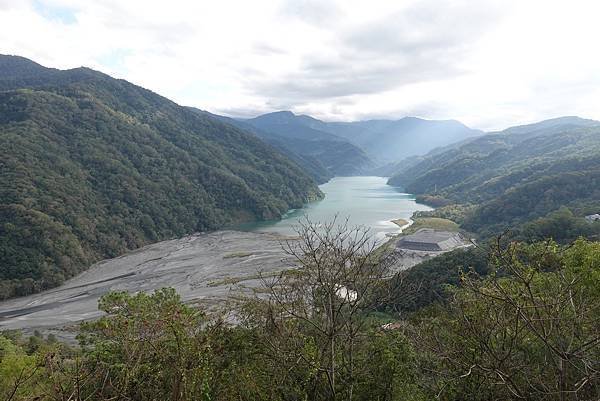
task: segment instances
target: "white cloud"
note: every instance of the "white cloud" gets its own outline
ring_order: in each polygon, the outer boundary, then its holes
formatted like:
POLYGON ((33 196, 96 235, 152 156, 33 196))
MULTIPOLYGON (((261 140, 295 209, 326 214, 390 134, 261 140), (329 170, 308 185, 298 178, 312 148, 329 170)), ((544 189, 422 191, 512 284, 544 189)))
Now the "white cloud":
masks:
POLYGON ((336 0, 221 1, 63 0, 0 1, 0 52, 25 56, 51 67, 68 68, 86 65, 146 87, 182 103, 217 112, 247 115, 285 108, 327 119, 343 120, 414 115, 430 118, 455 118, 478 128, 491 129, 562 115, 577 115, 600 119, 600 58, 595 45, 600 35, 600 3, 592 0, 506 0, 390 1, 336 0))

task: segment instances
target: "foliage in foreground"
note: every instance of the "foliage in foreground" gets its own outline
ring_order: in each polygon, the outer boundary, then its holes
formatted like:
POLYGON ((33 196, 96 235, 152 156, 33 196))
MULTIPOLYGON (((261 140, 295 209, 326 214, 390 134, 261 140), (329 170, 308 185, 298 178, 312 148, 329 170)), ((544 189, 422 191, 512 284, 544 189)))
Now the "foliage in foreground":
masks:
MULTIPOLYGON (((389 260, 372 250, 364 233, 328 225, 322 230, 309 225, 302 228, 300 245, 287 248, 297 269, 264 280, 264 287, 232 309, 237 322, 234 326, 183 303, 173 289, 164 289, 151 294, 110 293, 102 298, 99 306, 107 315, 81 326, 80 349, 72 350, 55 343, 0 337, 0 395, 7 400, 433 400, 596 400, 600 394, 600 243, 579 240, 566 248, 549 241, 530 245, 498 242, 489 255, 488 274, 482 278, 475 270, 465 272, 446 303, 435 303, 387 326, 375 311, 389 296, 389 260)), ((411 293, 399 280, 390 292, 411 293)))
POLYGON ((544 242, 525 247, 516 243, 494 249, 491 255, 492 272, 482 279, 475 273, 463 275, 461 290, 455 290, 452 302, 445 308, 430 311, 412 327, 413 337, 422 339, 418 345, 423 354, 429 355, 438 374, 430 384, 443 399, 460 399, 461 395, 477 393, 481 399, 572 400, 597 400, 600 393, 600 244, 579 240, 566 249, 562 249, 552 242, 544 242))

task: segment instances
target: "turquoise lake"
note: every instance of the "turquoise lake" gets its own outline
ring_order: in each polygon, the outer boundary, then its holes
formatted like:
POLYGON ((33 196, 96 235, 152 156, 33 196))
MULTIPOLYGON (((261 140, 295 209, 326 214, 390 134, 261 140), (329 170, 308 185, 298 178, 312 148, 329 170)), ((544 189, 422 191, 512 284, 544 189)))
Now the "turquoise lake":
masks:
POLYGON ((247 231, 272 232, 288 235, 295 235, 294 226, 297 226, 299 220, 307 216, 312 222, 321 223, 330 221, 337 215, 339 220, 343 220, 348 217, 350 226, 362 225, 369 228, 373 236, 378 240, 385 238, 387 234, 399 233, 399 227, 390 221, 397 219, 409 219, 415 211, 431 210, 430 207, 417 203, 413 195, 404 193, 393 187, 386 184, 387 178, 381 177, 360 176, 356 177, 336 177, 319 187, 325 195, 325 199, 307 204, 304 208, 290 211, 280 221, 261 222, 242 225, 236 228, 247 231))

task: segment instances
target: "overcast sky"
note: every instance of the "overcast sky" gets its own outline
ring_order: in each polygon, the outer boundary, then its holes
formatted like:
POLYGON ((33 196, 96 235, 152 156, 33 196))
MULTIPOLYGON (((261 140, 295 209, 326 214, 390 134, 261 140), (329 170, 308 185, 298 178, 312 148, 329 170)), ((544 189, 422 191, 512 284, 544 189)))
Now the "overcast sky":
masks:
POLYGON ((355 120, 373 118, 399 118, 409 115, 432 119, 457 119, 475 128, 494 129, 570 114, 600 120, 600 0, 466 0, 462 1, 296 0, 279 1, 241 0, 185 1, 117 0, 0 0, 0 53, 22 55, 47 66, 65 69, 85 65, 143 86, 183 104, 231 116, 252 116, 266 112, 286 109, 328 120, 355 120))

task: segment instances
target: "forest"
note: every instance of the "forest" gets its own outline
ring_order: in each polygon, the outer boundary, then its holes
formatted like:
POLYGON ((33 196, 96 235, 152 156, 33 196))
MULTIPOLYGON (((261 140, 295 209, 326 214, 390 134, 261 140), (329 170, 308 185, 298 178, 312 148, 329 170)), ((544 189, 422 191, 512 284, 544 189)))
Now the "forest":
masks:
POLYGON ((57 286, 97 260, 113 257, 146 244, 195 232, 210 230, 250 220, 278 219, 286 211, 323 196, 314 181, 295 163, 254 136, 204 115, 200 115, 142 88, 88 69, 61 71, 44 68, 26 59, 8 56, 0 56, 0 299, 28 294, 57 286))
POLYGON ((600 126, 597 122, 573 117, 566 117, 525 126, 516 127, 497 133, 491 133, 466 142, 460 146, 434 152, 422 158, 407 160, 388 182, 416 194, 418 200, 439 208, 433 215, 444 215, 449 209, 454 211, 452 219, 460 222, 462 228, 484 239, 510 229, 517 238, 543 239, 551 237, 563 243, 575 240, 579 235, 598 240, 600 232, 599 225, 585 223, 584 216, 600 212, 600 148, 598 141, 600 126))

